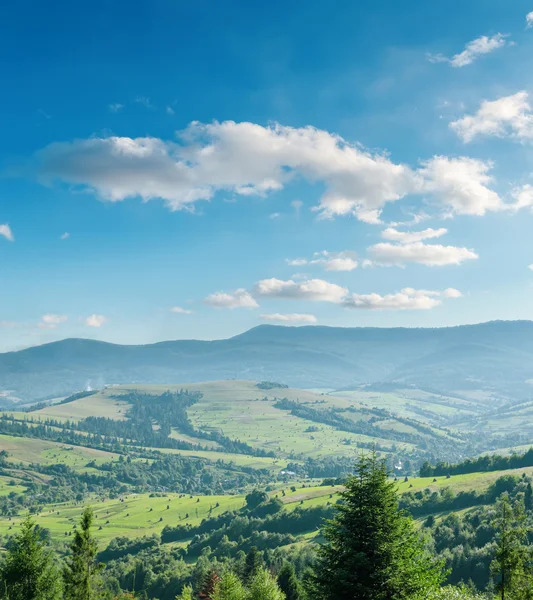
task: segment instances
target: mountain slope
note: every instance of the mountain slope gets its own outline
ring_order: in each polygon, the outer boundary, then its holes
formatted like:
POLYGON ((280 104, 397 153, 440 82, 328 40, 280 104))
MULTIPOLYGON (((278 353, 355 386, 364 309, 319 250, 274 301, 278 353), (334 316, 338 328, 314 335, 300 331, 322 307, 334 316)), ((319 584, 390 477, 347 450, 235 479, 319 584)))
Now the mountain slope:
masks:
POLYGON ((19 351, 0 354, 0 396, 18 398, 27 401, 68 394, 76 390, 118 383, 167 383, 237 378, 277 380, 298 387, 342 388, 348 386, 384 384, 433 390, 446 394, 482 392, 484 396, 518 400, 529 398, 533 389, 528 380, 533 380, 533 322, 492 322, 484 324, 435 329, 295 327, 261 326, 229 339, 214 341, 170 341, 147 345, 125 346, 84 339, 69 339, 19 351))

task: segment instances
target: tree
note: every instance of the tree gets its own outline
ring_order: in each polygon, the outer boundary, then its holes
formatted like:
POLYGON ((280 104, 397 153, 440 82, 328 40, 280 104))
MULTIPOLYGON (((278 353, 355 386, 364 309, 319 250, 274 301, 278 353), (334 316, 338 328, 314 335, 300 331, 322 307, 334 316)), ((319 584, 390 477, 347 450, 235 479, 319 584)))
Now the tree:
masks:
POLYGON ((269 497, 267 493, 263 491, 256 489, 249 493, 245 497, 245 501, 248 509, 253 509, 265 502, 268 501, 269 497))
POLYGON ((233 571, 227 571, 222 574, 220 579, 217 583, 211 600, 245 600, 247 596, 246 591, 239 578, 233 571))
POLYGON ((524 502, 526 510, 533 510, 533 488, 531 484, 531 482, 528 482, 526 488, 524 502))
POLYGON ((443 578, 442 565, 428 555, 410 517, 399 510, 396 486, 390 479, 386 464, 373 452, 369 455, 360 457, 356 464, 356 475, 348 479, 334 518, 323 527, 325 542, 319 549, 319 558, 316 575, 313 579, 312 594, 321 600, 398 600, 425 597, 432 590, 437 588, 443 578))
POLYGON ((105 565, 97 562, 96 557, 98 549, 97 543, 91 532, 94 515, 91 508, 86 508, 82 514, 80 528, 75 531, 74 538, 70 546, 71 555, 67 560, 63 571, 64 591, 64 599, 69 600, 92 600, 98 598, 99 575, 105 565))
POLYGON ((180 595, 176 597, 176 600, 193 600, 193 591, 192 586, 188 585, 185 585, 180 595))
POLYGON ((497 534, 497 545, 495 557, 491 565, 491 571, 497 577, 496 590, 501 599, 520 599, 531 598, 531 587, 532 580, 528 563, 530 554, 526 546, 527 540, 526 516, 522 501, 516 501, 512 504, 507 493, 501 495, 496 506, 496 517, 494 523, 497 534))
POLYGON ((264 568, 260 568, 250 582, 248 590, 248 600, 285 600, 285 596, 279 587, 273 576, 264 568))
POLYGON ((285 562, 280 570, 277 578, 277 582, 280 588, 285 595, 286 600, 298 600, 302 597, 301 586, 296 576, 294 568, 291 563, 285 562))
POLYGON ((29 517, 22 522, 20 533, 14 536, 13 542, 8 549, 0 567, 0 595, 11 600, 55 600, 61 598, 61 582, 59 574, 55 567, 55 559, 51 552, 46 548, 45 542, 40 539, 33 520, 29 517))
POLYGON ((220 578, 215 571, 211 571, 207 577, 205 582, 199 594, 199 600, 213 600, 215 590, 220 578))
POLYGON ((250 550, 246 556, 245 561, 244 567, 243 578, 245 583, 249 583, 253 577, 257 574, 258 570, 262 567, 263 561, 260 553, 257 548, 258 547, 253 546, 250 550))

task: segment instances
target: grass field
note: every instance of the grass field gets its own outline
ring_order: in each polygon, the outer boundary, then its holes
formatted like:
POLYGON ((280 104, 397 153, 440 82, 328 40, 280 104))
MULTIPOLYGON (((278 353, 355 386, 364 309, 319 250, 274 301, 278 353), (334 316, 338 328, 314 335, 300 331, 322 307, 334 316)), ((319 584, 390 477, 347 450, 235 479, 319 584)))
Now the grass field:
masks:
POLYGON ((112 398, 119 393, 116 388, 108 388, 100 392, 65 404, 55 404, 29 414, 43 417, 67 419, 76 421, 91 416, 97 416, 115 419, 124 419, 128 407, 128 403, 112 398))
POLYGON ((118 459, 118 455, 110 452, 37 439, 17 437, 0 434, 0 450, 6 450, 10 455, 8 460, 13 463, 35 464, 65 464, 75 469, 84 467, 90 461, 94 461, 98 464, 118 459))
MULTIPOLYGON (((149 497, 149 494, 127 495, 123 499, 87 502, 95 510, 95 536, 100 542, 105 543, 118 536, 124 536, 133 538, 160 532, 165 525, 189 524, 194 525, 210 515, 215 516, 224 512, 241 508, 244 504, 244 496, 181 496, 177 494, 169 494, 162 497, 149 497)), ((54 539, 59 541, 69 539, 65 534, 73 531, 80 518, 84 505, 72 503, 44 507, 41 513, 35 516, 35 521, 41 526, 49 529, 54 539)), ((24 515, 10 520, 6 518, 0 518, 0 535, 11 534, 15 532, 24 515)))

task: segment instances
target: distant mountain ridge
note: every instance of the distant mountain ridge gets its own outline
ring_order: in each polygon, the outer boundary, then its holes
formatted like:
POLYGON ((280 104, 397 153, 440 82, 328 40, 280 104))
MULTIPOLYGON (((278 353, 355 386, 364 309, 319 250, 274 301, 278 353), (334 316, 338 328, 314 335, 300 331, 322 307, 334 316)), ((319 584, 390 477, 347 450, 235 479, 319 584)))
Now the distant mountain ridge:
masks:
POLYGON ((450 394, 480 392, 507 400, 521 400, 533 397, 533 321, 494 321, 489 323, 442 328, 341 328, 318 326, 293 327, 262 325, 228 339, 212 341, 182 340, 127 346, 86 339, 67 339, 19 351, 0 354, 0 397, 10 397, 28 401, 64 395, 87 388, 120 383, 180 383, 232 378, 281 381, 294 387, 341 388, 365 385, 380 386, 414 387, 450 394))

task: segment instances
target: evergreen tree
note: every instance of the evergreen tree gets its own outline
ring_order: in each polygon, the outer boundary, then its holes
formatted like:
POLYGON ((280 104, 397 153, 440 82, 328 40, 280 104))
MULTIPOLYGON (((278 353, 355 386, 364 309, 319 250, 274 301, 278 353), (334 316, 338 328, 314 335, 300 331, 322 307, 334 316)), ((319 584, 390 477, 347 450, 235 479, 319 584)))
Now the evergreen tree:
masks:
POLYGON ((212 598, 214 600, 246 600, 247 596, 246 591, 239 578, 233 571, 225 571, 217 583, 212 598))
POLYGON ((496 506, 496 517, 494 525, 498 533, 496 553, 494 560, 491 565, 491 571, 496 577, 496 591, 502 600, 508 599, 521 600, 533 597, 532 585, 533 581, 530 572, 530 552, 526 545, 527 539, 526 516, 522 502, 517 501, 512 504, 506 492, 499 499, 496 506))
POLYGON ((526 488, 524 502, 526 510, 533 510, 533 488, 531 484, 531 482, 528 482, 526 488))
POLYGON ((245 561, 244 567, 243 578, 245 583, 249 583, 263 565, 263 561, 260 553, 257 548, 258 547, 253 546, 250 550, 246 556, 245 561))
POLYGON ((221 578, 218 575, 215 571, 211 571, 208 576, 199 594, 199 600, 213 600, 216 587, 221 578))
POLYGON ((279 587, 273 576, 264 568, 260 568, 250 582, 248 590, 247 600, 285 600, 285 596, 279 587))
POLYGON ((285 562, 282 567, 278 575, 277 581, 280 588, 285 595, 287 600, 299 600, 302 596, 300 584, 296 576, 294 568, 291 563, 285 562))
POLYGON ((176 597, 176 600, 193 600, 193 591, 192 586, 189 585, 185 585, 180 595, 176 597))
POLYGON ((335 517, 325 525, 323 532, 326 542, 319 549, 319 559, 312 592, 318 600, 397 600, 423 598, 432 590, 437 588, 443 577, 442 566, 429 557, 410 517, 399 511, 396 485, 390 480, 385 462, 379 459, 374 451, 370 455, 361 457, 356 464, 356 475, 348 479, 335 517))
POLYGON ((0 565, 0 597, 10 600, 55 600, 61 598, 61 582, 59 574, 55 567, 55 559, 51 552, 46 548, 35 527, 35 523, 28 517, 21 523, 21 531, 15 536, 0 565))
POLYGON ((98 598, 99 575, 105 565, 97 562, 96 557, 98 549, 96 541, 91 532, 94 514, 91 508, 86 508, 82 514, 80 528, 76 530, 70 547, 71 555, 67 560, 63 573, 64 589, 64 599, 69 600, 92 600, 98 598))

